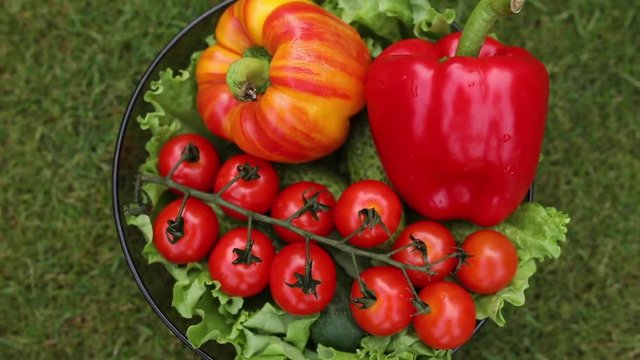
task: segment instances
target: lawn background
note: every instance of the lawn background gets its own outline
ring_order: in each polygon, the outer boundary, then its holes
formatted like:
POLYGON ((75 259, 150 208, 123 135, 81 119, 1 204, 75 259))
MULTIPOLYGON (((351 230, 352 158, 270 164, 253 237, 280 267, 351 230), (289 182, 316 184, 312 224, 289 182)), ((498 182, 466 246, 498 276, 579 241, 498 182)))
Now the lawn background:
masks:
MULTIPOLYGON (((112 152, 123 112, 135 84, 161 47, 191 20, 211 5, 211 0, 186 1, 172 0, 63 1, 3 0, 0 9, 0 359, 195 359, 194 355, 166 330, 141 296, 123 260, 112 220, 110 190, 112 152)), ((564 253, 559 260, 542 264, 527 293, 526 307, 507 309, 508 325, 502 329, 489 324, 457 355, 457 359, 640 359, 640 64, 636 56, 640 49, 640 5, 637 0, 530 0, 521 15, 502 21, 495 30, 503 41, 527 47, 547 64, 551 74, 552 90, 543 162, 537 180, 537 201, 569 212, 573 219, 564 253)), ((457 7, 462 21, 475 1, 434 1, 436 5, 457 7)))

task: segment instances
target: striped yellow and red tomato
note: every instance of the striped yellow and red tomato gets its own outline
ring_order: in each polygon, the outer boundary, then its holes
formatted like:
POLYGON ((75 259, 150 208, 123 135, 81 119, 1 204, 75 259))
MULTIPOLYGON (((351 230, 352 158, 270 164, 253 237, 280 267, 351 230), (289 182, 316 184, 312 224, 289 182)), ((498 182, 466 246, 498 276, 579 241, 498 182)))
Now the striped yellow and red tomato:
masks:
POLYGON ((295 163, 311 161, 331 153, 343 144, 349 132, 349 118, 364 107, 364 84, 371 56, 358 33, 343 21, 311 2, 302 0, 240 0, 226 10, 219 20, 215 33, 217 43, 203 52, 197 64, 196 73, 198 85, 198 109, 206 125, 214 134, 235 142, 243 150, 253 155, 273 161, 295 163), (264 94, 258 95, 256 101, 243 102, 234 98, 226 82, 226 74, 231 64, 242 58, 244 51, 253 47, 263 47, 272 57, 269 72, 270 85, 264 94))

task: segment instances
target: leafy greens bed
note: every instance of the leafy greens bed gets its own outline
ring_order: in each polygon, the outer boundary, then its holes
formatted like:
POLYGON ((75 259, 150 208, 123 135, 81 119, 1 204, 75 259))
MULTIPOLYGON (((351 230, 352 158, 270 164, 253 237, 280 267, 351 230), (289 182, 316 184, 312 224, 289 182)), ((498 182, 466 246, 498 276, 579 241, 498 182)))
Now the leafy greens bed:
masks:
MULTIPOLYGON (((127 213, 127 224, 139 227, 147 242, 142 253, 149 263, 161 263, 175 280, 172 305, 182 317, 194 320, 186 333, 190 342, 197 347, 209 341, 233 344, 239 359, 414 359, 418 357, 428 359, 450 358, 451 351, 434 350, 423 344, 410 328, 392 337, 367 336, 362 339, 359 349, 353 353, 339 351, 327 346, 310 341, 311 328, 319 314, 303 317, 287 314, 265 298, 264 305, 255 309, 248 310, 242 298, 228 296, 219 290, 220 284, 211 280, 206 263, 192 263, 186 266, 179 266, 166 261, 158 252, 152 242, 152 220, 150 215, 127 213)), ((543 260, 560 257, 561 243, 565 242, 569 217, 553 208, 534 203, 525 203, 508 220, 494 227, 511 239, 518 251, 519 263, 515 277, 510 285, 493 295, 474 295, 477 319, 490 319, 501 327, 507 322, 501 311, 506 303, 521 307, 525 302, 525 291, 529 286, 529 279, 543 260)), ((455 16, 452 9, 439 13, 425 1, 406 0, 400 1, 371 0, 363 2, 354 0, 327 0, 322 5, 360 30, 374 56, 392 42, 408 37, 428 37, 440 35, 447 32, 455 16)), ((171 137, 181 133, 198 133, 210 139, 223 156, 234 149, 230 144, 214 138, 204 127, 195 106, 196 88, 194 77, 194 65, 200 53, 195 53, 188 69, 175 71, 169 68, 161 72, 158 80, 153 82, 144 98, 155 110, 137 120, 142 129, 149 131, 151 136, 145 147, 150 156, 139 170, 144 173, 157 174, 156 166, 160 147, 171 137)), ((452 222, 447 224, 458 242, 479 228, 467 222, 452 222)), ((159 204, 165 188, 154 184, 144 184, 144 188, 154 207, 159 204)), ((219 214, 219 209, 212 205, 219 214)))

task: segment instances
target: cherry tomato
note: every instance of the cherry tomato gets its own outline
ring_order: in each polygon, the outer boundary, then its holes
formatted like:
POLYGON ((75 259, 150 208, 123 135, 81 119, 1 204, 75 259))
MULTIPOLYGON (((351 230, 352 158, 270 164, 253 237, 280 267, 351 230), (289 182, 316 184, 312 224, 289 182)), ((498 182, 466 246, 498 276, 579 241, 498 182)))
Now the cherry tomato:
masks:
MULTIPOLYGON (((375 180, 365 180, 350 185, 343 193, 336 204, 335 213, 335 223, 337 231, 344 237, 348 236, 363 225, 365 218, 361 210, 374 208, 391 235, 396 231, 401 220, 402 210, 401 201, 392 189, 383 183, 375 180)), ((390 237, 382 225, 378 224, 372 227, 368 227, 362 232, 348 240, 350 244, 365 248, 371 248, 384 242, 390 237)))
POLYGON ((169 226, 169 222, 175 220, 179 212, 183 199, 177 199, 166 206, 158 215, 154 222, 153 242, 157 249, 168 261, 179 264, 183 264, 198 261, 207 255, 216 241, 219 229, 218 220, 214 211, 206 204, 200 200, 193 198, 188 198, 182 213, 183 223, 182 230, 183 236, 177 239, 176 243, 172 243, 173 236, 166 233, 169 226))
MULTIPOLYGON (((172 176, 172 180, 182 185, 206 192, 211 190, 213 183, 220 166, 220 159, 218 154, 212 144, 205 138, 196 134, 181 134, 170 139, 161 147, 158 157, 158 171, 161 176, 167 176, 173 167, 179 162, 187 148, 191 144, 195 150, 194 156, 198 159, 194 161, 185 161, 180 164, 172 176)), ((181 193, 176 190, 171 190, 177 193, 181 193)))
POLYGON ((252 228, 251 235, 252 243, 249 250, 247 246, 248 228, 237 228, 228 232, 220 238, 209 257, 209 268, 211 279, 220 282, 222 291, 230 296, 247 297, 253 296, 263 291, 269 283, 269 273, 275 254, 275 249, 270 239, 264 233, 252 228))
MULTIPOLYGON (((426 249, 427 259, 430 264, 435 264, 430 269, 436 275, 430 275, 424 272, 413 270, 407 270, 410 279, 413 284, 418 287, 423 287, 430 283, 443 280, 454 269, 457 264, 458 260, 454 257, 442 260, 454 253, 456 249, 456 243, 454 238, 448 229, 444 226, 438 223, 431 221, 422 221, 413 224, 404 229, 395 242, 392 249, 396 250, 413 243, 412 238, 422 243, 426 249)), ((414 246, 412 246, 392 255, 393 259, 409 265, 421 266, 425 266, 425 258, 424 253, 414 246)))
POLYGON ((429 313, 414 316, 413 325, 417 334, 424 343, 436 349, 453 349, 462 345, 472 336, 476 325, 476 316, 475 305, 470 294, 460 286, 451 282, 444 281, 431 284, 422 289, 418 297, 430 307, 429 313))
MULTIPOLYGON (((260 213, 266 213, 270 208, 279 191, 279 178, 272 165, 268 161, 246 154, 232 156, 222 166, 215 181, 214 192, 218 193, 226 185, 233 179, 240 174, 238 167, 247 164, 258 168, 258 172, 259 178, 252 180, 239 179, 223 192, 221 196, 224 200, 228 201, 245 209, 260 213)), ((246 220, 245 216, 227 208, 222 208, 228 215, 241 220, 246 220)))
MULTIPOLYGON (((271 216, 277 219, 286 220, 306 205, 310 208, 300 216, 292 220, 292 225, 317 235, 324 236, 330 234, 334 226, 334 217, 333 213, 336 201, 333 196, 326 187, 318 183, 302 181, 291 185, 283 190, 275 200, 271 212, 271 216), (317 205, 313 206, 313 198, 317 205)), ((274 230, 280 238, 289 243, 304 242, 304 237, 282 227, 278 226, 274 226, 274 230)))
POLYGON ((295 243, 284 247, 276 256, 272 265, 270 277, 270 287, 272 296, 278 305, 286 312, 296 315, 307 315, 319 312, 326 308, 333 297, 336 287, 336 269, 333 261, 329 254, 316 244, 311 243, 309 252, 312 265, 310 278, 318 282, 314 294, 313 286, 307 287, 308 293, 296 285, 309 285, 301 283, 305 278, 306 252, 305 243, 295 243))
MULTIPOLYGON (((389 336, 400 332, 410 324, 412 316, 416 311, 412 302, 412 292, 406 279, 400 269, 390 266, 379 266, 368 268, 360 274, 366 288, 370 290, 375 297, 375 301, 367 309, 362 309, 360 304, 354 302, 350 303, 351 312, 357 324, 368 333, 378 336, 389 336)), ((351 291, 351 299, 358 299, 364 297, 357 279, 353 284, 351 291)))
POLYGON ((462 244, 462 249, 470 256, 457 272, 457 277, 461 284, 471 291, 480 294, 492 294, 497 292, 508 285, 512 280, 516 272, 518 264, 517 250, 508 238, 496 231, 492 230, 480 230, 468 236, 462 244))

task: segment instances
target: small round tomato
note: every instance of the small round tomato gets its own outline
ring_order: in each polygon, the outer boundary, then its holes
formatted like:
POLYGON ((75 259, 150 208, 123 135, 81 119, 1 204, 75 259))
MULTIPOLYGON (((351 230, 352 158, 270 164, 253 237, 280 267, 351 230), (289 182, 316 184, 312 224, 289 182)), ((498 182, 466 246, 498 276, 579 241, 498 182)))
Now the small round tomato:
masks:
POLYGON ((492 294, 497 292, 508 285, 512 280, 517 270, 518 264, 517 250, 510 240, 502 234, 493 230, 480 230, 466 237, 462 245, 462 249, 470 256, 457 272, 457 278, 463 286, 472 291, 479 294, 492 294))
MULTIPOLYGON (((332 232, 334 225, 334 220, 333 213, 336 201, 333 196, 326 187, 320 184, 312 182, 302 181, 291 185, 283 190, 275 200, 271 212, 271 216, 277 219, 285 220, 306 206, 308 210, 292 220, 292 225, 299 228, 320 236, 326 236, 332 232)), ((279 237, 288 243, 303 242, 305 241, 304 237, 291 231, 279 226, 274 226, 274 230, 279 237)))
MULTIPOLYGON (((413 297, 409 284, 400 269, 390 266, 379 266, 366 269, 360 276, 366 288, 375 296, 375 300, 369 304, 353 302, 363 298, 363 293, 357 280, 353 284, 351 291, 352 304, 350 304, 351 312, 356 322, 364 331, 377 336, 389 336, 400 332, 410 324, 412 316, 416 311, 412 301, 413 297), (362 309, 363 305, 367 307, 362 309)), ((366 302, 373 299, 362 300, 366 302)))
MULTIPOLYGON (((258 178, 251 180, 238 179, 228 188, 222 193, 221 198, 245 209, 260 213, 266 213, 271 207, 279 191, 279 180, 278 176, 270 162, 247 154, 233 156, 226 161, 221 168, 215 181, 214 192, 218 193, 230 182, 240 174, 239 168, 248 164, 253 167, 257 167, 258 178)), ((245 216, 227 208, 223 207, 223 209, 228 215, 241 220, 246 220, 245 216)))
POLYGON ((470 339, 476 326, 476 316, 475 305, 470 294, 460 286, 451 282, 444 281, 431 284, 422 289, 419 294, 419 298, 429 306, 429 313, 416 315, 413 320, 413 325, 417 334, 424 343, 436 349, 453 349, 462 345, 470 339))
POLYGON ((252 242, 248 248, 248 229, 243 227, 234 229, 221 236, 209 257, 209 271, 212 280, 218 281, 221 285, 221 290, 228 295, 242 297, 250 297, 262 292, 267 286, 269 282, 269 273, 275 254, 275 249, 270 239, 264 233, 252 228, 251 235, 252 242))
MULTIPOLYGON (((207 192, 211 190, 215 178, 220 166, 220 159, 218 154, 212 144, 205 138, 196 134, 182 134, 174 137, 165 142, 160 150, 158 157, 158 171, 161 176, 167 176, 172 169, 181 159, 186 151, 191 151, 188 155, 193 156, 194 161, 187 160, 182 162, 175 171, 172 176, 172 180, 182 185, 201 191, 207 192)), ((178 190, 173 192, 180 193, 178 190)))
POLYGON ((182 264, 198 261, 207 255, 216 241, 219 229, 218 220, 214 211, 206 203, 194 198, 189 198, 186 202, 182 214, 183 223, 181 229, 176 229, 184 235, 177 238, 167 232, 170 222, 175 221, 183 201, 182 199, 175 200, 161 210, 154 222, 153 242, 158 251, 170 262, 182 264))
POLYGON ((443 280, 455 267, 458 261, 454 256, 443 261, 447 257, 452 255, 456 250, 456 242, 450 231, 444 226, 438 223, 431 221, 421 221, 411 225, 404 229, 395 242, 392 249, 395 250, 408 246, 408 247, 392 255, 393 259, 409 265, 422 266, 426 265, 424 253, 416 246, 410 246, 415 240, 419 242, 417 246, 423 246, 426 251, 427 259, 429 264, 435 264, 429 269, 436 274, 431 275, 427 273, 414 270, 407 270, 410 279, 413 284, 418 287, 423 287, 430 283, 443 280))
POLYGON ((328 253, 316 244, 310 243, 309 251, 311 266, 310 274, 306 273, 305 268, 307 264, 305 243, 295 243, 284 247, 276 256, 272 265, 270 277, 270 285, 271 293, 276 303, 286 312, 296 315, 307 315, 317 313, 325 309, 333 297, 336 287, 336 270, 334 262, 328 253))
POLYGON ((389 234, 385 231, 385 225, 391 235, 396 231, 400 223, 402 214, 402 205, 400 199, 390 187, 379 181, 371 180, 365 180, 350 185, 343 193, 337 202, 335 209, 335 227, 343 237, 347 237, 367 223, 367 217, 364 209, 374 209, 384 225, 380 224, 373 226, 368 226, 361 232, 350 239, 349 244, 365 248, 371 248, 384 242, 389 238, 389 234))

